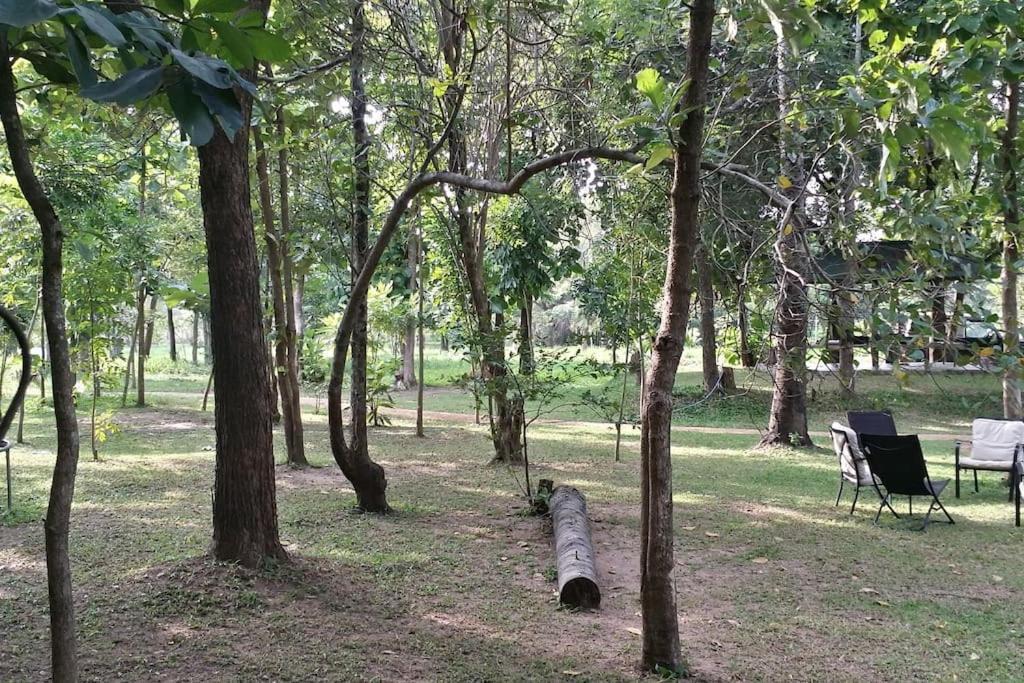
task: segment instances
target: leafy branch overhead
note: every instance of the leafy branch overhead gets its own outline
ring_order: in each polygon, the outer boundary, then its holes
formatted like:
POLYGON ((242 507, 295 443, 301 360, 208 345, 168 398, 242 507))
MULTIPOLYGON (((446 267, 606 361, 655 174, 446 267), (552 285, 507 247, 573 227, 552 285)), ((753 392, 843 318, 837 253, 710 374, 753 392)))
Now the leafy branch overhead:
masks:
POLYGON ((57 85, 79 85, 82 95, 96 102, 130 106, 152 100, 170 110, 193 145, 202 146, 211 140, 218 125, 232 139, 242 127, 245 119, 240 93, 256 96, 256 87, 237 70, 256 66, 257 61, 276 62, 289 58, 288 43, 265 29, 260 13, 244 11, 248 3, 241 0, 199 0, 192 5, 184 0, 163 0, 156 9, 138 9, 117 13, 98 3, 63 4, 49 0, 0 0, 0 26, 4 26, 14 57, 26 60, 40 76, 57 85))

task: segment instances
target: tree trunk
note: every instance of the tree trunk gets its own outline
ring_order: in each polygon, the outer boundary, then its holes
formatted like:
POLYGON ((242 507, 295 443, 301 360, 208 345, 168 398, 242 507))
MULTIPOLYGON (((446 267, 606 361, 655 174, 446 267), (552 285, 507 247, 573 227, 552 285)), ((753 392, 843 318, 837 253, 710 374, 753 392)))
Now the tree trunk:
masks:
POLYGON ((714 0, 694 0, 691 4, 686 76, 690 84, 679 107, 685 116, 677 133, 671 195, 671 232, 660 327, 654 344, 650 369, 646 383, 641 438, 641 599, 643 630, 642 667, 648 670, 664 669, 679 672, 682 666, 673 576, 674 556, 671 443, 671 429, 673 408, 672 391, 684 343, 691 296, 691 274, 698 231, 702 148, 709 55, 715 11, 714 0))
POLYGON ((140 288, 137 300, 137 323, 138 327, 136 333, 137 342, 136 367, 136 405, 140 407, 145 406, 145 363, 148 352, 146 348, 147 331, 146 326, 145 304, 147 293, 145 283, 140 288))
POLYGON ((204 364, 212 366, 213 362, 212 331, 211 329, 210 314, 208 313, 202 314, 203 334, 204 364))
POLYGON ((292 428, 292 436, 294 443, 294 453, 289 450, 289 462, 298 465, 307 465, 304 448, 304 430, 301 407, 301 388, 299 362, 297 320, 294 285, 294 267, 291 249, 291 219, 289 189, 290 184, 287 128, 284 107, 278 107, 276 121, 279 148, 278 155, 279 201, 281 216, 280 246, 285 314, 285 331, 287 366, 286 378, 289 385, 289 398, 291 402, 292 428))
POLYGON ((549 504, 555 548, 559 602, 571 608, 594 609, 599 607, 601 599, 600 589, 597 582, 595 556, 585 498, 577 489, 567 486, 558 486, 552 493, 549 504))
POLYGON ((167 306, 167 320, 168 332, 169 352, 172 363, 177 363, 177 348, 175 328, 174 313, 172 307, 167 306))
MULTIPOLYGON (((416 318, 411 315, 407 318, 402 343, 402 382, 407 389, 417 386, 415 355, 417 323, 416 318)), ((407 259, 411 275, 409 292, 410 310, 412 306, 413 299, 417 292, 417 262, 419 257, 420 249, 418 242, 418 237, 415 230, 410 230, 410 234, 407 249, 407 259)))
POLYGON ((419 379, 417 391, 417 425, 416 432, 419 437, 425 437, 424 424, 424 403, 425 369, 424 359, 425 351, 425 332, 424 328, 425 322, 424 314, 426 271, 425 263, 426 249, 423 232, 422 219, 417 221, 419 231, 417 260, 418 276, 417 298, 418 308, 417 323, 418 331, 418 359, 419 379))
POLYGON ((520 309, 519 336, 519 353, 520 375, 533 375, 535 365, 534 356, 532 321, 532 297, 526 294, 524 303, 520 309))
POLYGON ((706 246, 702 246, 697 256, 696 266, 698 290, 698 295, 700 303, 700 326, 702 357, 702 372, 705 393, 710 394, 720 391, 720 375, 717 360, 717 352, 715 322, 714 291, 710 259, 706 246))
POLYGON ((155 313, 157 306, 157 297, 154 291, 150 294, 149 305, 149 310, 146 321, 145 353, 147 360, 151 354, 155 323, 155 313))
MULTIPOLYGON (((328 414, 331 448, 334 459, 355 490, 358 508, 367 512, 386 513, 390 511, 386 496, 387 482, 383 468, 369 457, 366 435, 366 291, 357 291, 353 286, 353 293, 335 339, 331 376, 328 388, 328 414), (351 444, 346 443, 343 424, 342 388, 349 342, 347 335, 350 328, 353 357, 351 403, 351 444)), ((363 271, 367 251, 371 180, 369 162, 370 139, 366 126, 366 99, 363 71, 366 41, 365 7, 363 0, 354 0, 352 11, 350 65, 352 121, 355 150, 354 156, 353 239, 352 269, 354 282, 363 271)))
POLYGON ((744 368, 752 368, 756 366, 756 356, 751 347, 750 343, 749 320, 749 314, 746 304, 746 288, 742 281, 736 281, 737 308, 738 318, 737 322, 739 341, 739 352, 741 364, 744 368))
POLYGON ((192 333, 191 356, 192 365, 198 365, 198 352, 199 330, 199 313, 196 311, 192 311, 192 333))
POLYGON ((946 342, 949 332, 949 320, 946 308, 946 291, 945 286, 940 284, 936 288, 932 300, 932 330, 930 352, 932 362, 943 362, 947 360, 947 347, 946 342))
POLYGON ((276 373, 276 384, 279 395, 285 435, 287 458, 289 464, 304 466, 308 464, 304 454, 301 425, 301 413, 295 413, 296 403, 293 399, 294 386, 290 378, 291 363, 289 358, 286 309, 288 304, 282 280, 281 236, 276 227, 271 196, 271 189, 266 150, 259 127, 253 127, 252 132, 257 158, 256 162, 259 204, 263 220, 271 295, 274 338, 273 366, 276 373))
POLYGON ((791 144, 787 115, 790 110, 788 65, 786 55, 788 47, 783 37, 777 37, 777 92, 780 115, 779 153, 781 169, 790 180, 790 187, 784 191, 792 202, 779 221, 775 245, 777 288, 778 294, 775 328, 775 360, 773 393, 767 432, 761 440, 761 446, 778 444, 812 446, 807 425, 805 384, 808 306, 806 286, 808 267, 803 242, 805 216, 802 207, 803 161, 798 149, 791 144))
MULTIPOLYGON (((454 187, 454 219, 457 226, 463 270, 466 276, 478 335, 482 345, 483 375, 486 381, 489 401, 493 404, 491 434, 495 453, 493 462, 522 462, 521 428, 522 412, 518 401, 509 400, 504 340, 492 324, 490 306, 486 288, 483 259, 485 247, 486 215, 479 216, 479 225, 475 226, 465 187, 454 187)), ((460 71, 464 38, 468 25, 455 3, 450 5, 439 3, 437 10, 439 40, 444 58, 450 72, 457 75, 460 71)), ((457 174, 465 174, 468 169, 466 131, 458 113, 461 95, 458 88, 448 88, 443 99, 448 115, 453 117, 448 137, 448 171, 457 174)))
MULTIPOLYGON (((204 217, 210 287, 212 350, 217 360, 214 366, 216 457, 213 511, 213 555, 219 560, 237 562, 248 567, 261 567, 266 561, 287 559, 278 535, 269 374, 265 360, 265 338, 263 333, 259 276, 249 184, 249 129, 247 124, 230 140, 218 126, 212 141, 198 150, 200 165, 199 183, 204 217)), ((268 3, 255 0, 249 6, 265 18, 268 3)), ((251 101, 242 94, 243 120, 249 121, 251 101)))
POLYGON ((1004 418, 1019 419, 1023 416, 1021 396, 1021 366, 1016 360, 1020 352, 1018 289, 1018 274, 1016 265, 1020 258, 1020 203, 1017 170, 1019 162, 1018 146, 1020 90, 1020 77, 1007 70, 1007 107, 1002 144, 1002 154, 1004 201, 1003 275, 1002 284, 1003 351, 1015 361, 1007 364, 1003 377, 1003 400, 1004 418))
POLYGON ((62 253, 64 230, 55 211, 35 173, 19 115, 15 83, 8 40, 6 34, 0 36, 0 114, 13 170, 20 188, 40 227, 42 250, 42 305, 50 352, 52 391, 57 439, 57 453, 44 528, 51 636, 52 679, 60 683, 73 683, 79 679, 68 533, 79 451, 79 433, 74 401, 74 382, 64 314, 62 253))

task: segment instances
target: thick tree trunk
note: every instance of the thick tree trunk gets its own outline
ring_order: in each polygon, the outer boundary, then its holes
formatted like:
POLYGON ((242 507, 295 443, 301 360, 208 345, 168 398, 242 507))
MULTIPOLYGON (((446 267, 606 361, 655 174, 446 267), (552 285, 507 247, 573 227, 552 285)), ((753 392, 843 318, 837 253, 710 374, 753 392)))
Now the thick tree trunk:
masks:
POLYGON ((678 672, 682 667, 673 573, 674 568, 671 433, 673 406, 672 391, 684 343, 691 296, 691 275, 698 232, 702 146, 709 56, 715 11, 713 0, 692 0, 686 77, 690 84, 679 107, 686 115, 677 133, 671 195, 671 232, 660 327, 654 344, 651 365, 646 383, 641 438, 641 599, 643 630, 642 665, 646 670, 666 669, 678 672))
POLYGON ((52 392, 57 438, 57 453, 44 528, 51 636, 52 679, 60 683, 73 683, 79 679, 71 570, 68 542, 71 510, 79 452, 79 433, 74 401, 74 382, 64 314, 62 253, 64 230, 56 213, 35 173, 19 115, 15 84, 8 41, 6 34, 0 36, 0 114, 13 170, 20 188, 40 227, 42 250, 42 308, 49 342, 52 392))
POLYGON ((294 385, 290 377, 291 362, 289 356, 287 326, 287 303, 282 278, 281 236, 276 227, 271 194, 271 188, 266 151, 261 132, 258 127, 253 127, 252 132, 257 158, 256 162, 259 204, 263 221, 267 255, 274 334, 273 366, 276 374, 277 391, 279 395, 285 435, 287 458, 289 464, 304 466, 308 464, 304 452, 301 424, 301 412, 296 413, 297 402, 293 400, 294 385))
POLYGON ((170 360, 174 363, 176 363, 178 359, 177 354, 177 347, 174 314, 172 307, 167 306, 167 318, 168 336, 170 360))
MULTIPOLYGON (((369 457, 366 433, 366 288, 359 292, 353 286, 353 293, 335 339, 331 376, 328 388, 328 414, 331 448, 334 459, 355 490, 358 508, 368 512, 385 513, 390 511, 386 496, 387 482, 383 468, 369 457), (351 402, 351 444, 346 443, 343 424, 342 388, 350 333, 353 359, 351 402)), ((367 249, 370 200, 369 136, 366 126, 366 99, 363 71, 366 37, 365 8, 363 0, 355 0, 352 12, 350 66, 352 119, 355 148, 355 161, 352 271, 354 283, 363 272, 367 249)))
POLYGON ((697 256, 696 267, 698 286, 698 294, 700 305, 700 326, 702 357, 702 370, 704 389, 706 393, 711 394, 720 391, 720 375, 717 359, 717 348, 716 341, 714 291, 710 259, 706 246, 701 248, 697 256))
MULTIPOLYGON (((259 277, 249 181, 249 127, 245 124, 232 140, 218 127, 211 142, 199 149, 200 172, 199 181, 204 218, 210 287, 212 350, 217 360, 213 368, 215 397, 216 459, 213 512, 213 555, 218 559, 257 568, 269 560, 287 559, 278 535, 269 372, 266 365, 259 277)), ((252 1, 250 7, 265 16, 268 2, 252 1)), ((249 119, 250 100, 242 94, 244 121, 249 119)))
POLYGON ((775 318, 775 360, 773 393, 767 432, 761 440, 761 446, 780 444, 808 446, 812 444, 808 431, 806 409, 806 363, 808 300, 806 286, 808 267, 803 245, 804 217, 802 194, 804 175, 801 153, 790 144, 787 115, 790 109, 788 67, 786 53, 788 46, 780 36, 777 41, 777 92, 780 115, 779 153, 780 165, 792 185, 786 191, 792 203, 780 221, 775 245, 778 300, 775 318))
POLYGON ((1018 274, 1016 265, 1020 258, 1020 202, 1017 170, 1019 163, 1018 145, 1019 125, 1020 81, 1018 76, 1008 72, 1006 122, 1002 144, 1004 204, 1004 219, 1002 295, 1003 341, 1004 353, 1016 361, 1006 365, 1003 378, 1003 401, 1004 417, 1017 420, 1023 416, 1021 396, 1021 368, 1016 359, 1020 352, 1018 288, 1018 274))

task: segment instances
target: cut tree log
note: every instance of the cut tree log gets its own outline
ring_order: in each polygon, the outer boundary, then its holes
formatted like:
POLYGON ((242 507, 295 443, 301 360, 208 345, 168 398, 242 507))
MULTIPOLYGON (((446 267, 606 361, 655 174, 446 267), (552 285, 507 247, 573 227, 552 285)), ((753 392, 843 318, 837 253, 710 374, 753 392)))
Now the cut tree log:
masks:
POLYGON ((561 604, 575 608, 591 609, 599 607, 601 598, 597 580, 593 546, 584 496, 574 487, 558 486, 551 497, 550 506, 555 544, 559 599, 561 604))

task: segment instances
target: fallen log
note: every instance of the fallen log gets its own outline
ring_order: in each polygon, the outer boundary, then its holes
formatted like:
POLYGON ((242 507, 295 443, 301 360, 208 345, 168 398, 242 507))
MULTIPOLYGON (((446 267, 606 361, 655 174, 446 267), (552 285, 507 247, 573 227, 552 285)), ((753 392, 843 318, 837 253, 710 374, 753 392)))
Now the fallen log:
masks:
POLYGON ((571 607, 587 609, 599 607, 601 598, 597 580, 594 553, 585 499, 576 488, 560 485, 554 490, 549 503, 552 518, 556 557, 559 599, 561 604, 571 607))

